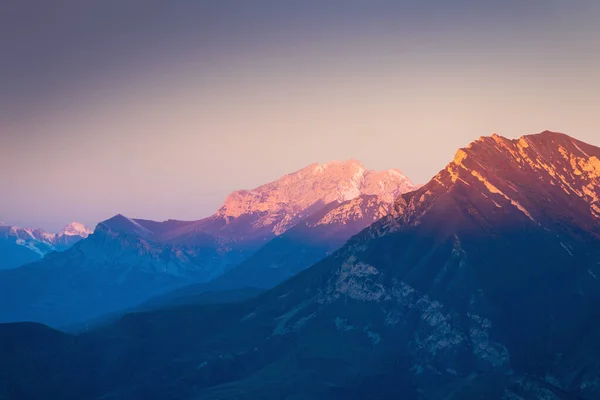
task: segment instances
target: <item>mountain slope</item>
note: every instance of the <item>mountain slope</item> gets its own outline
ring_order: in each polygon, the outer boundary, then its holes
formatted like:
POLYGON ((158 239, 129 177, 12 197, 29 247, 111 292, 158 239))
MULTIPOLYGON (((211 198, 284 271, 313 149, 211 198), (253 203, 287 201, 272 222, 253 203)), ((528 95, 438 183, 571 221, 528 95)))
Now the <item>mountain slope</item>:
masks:
POLYGON ((0 269, 11 269, 41 259, 48 253, 54 251, 64 251, 79 241, 87 237, 92 232, 80 223, 73 222, 57 233, 51 233, 38 229, 23 228, 9 225, 0 224, 0 269))
MULTIPOLYGON (((188 307, 129 315, 112 325, 78 337, 77 342, 57 350, 52 374, 42 376, 37 389, 66 398, 100 397, 164 399, 234 399, 241 398, 348 399, 373 398, 436 399, 595 399, 600 397, 600 348, 596 340, 600 332, 600 246, 594 196, 585 193, 598 193, 598 177, 592 167, 600 156, 600 149, 559 134, 546 132, 512 141, 497 137, 482 138, 457 153, 457 158, 425 186, 398 199, 395 212, 355 236, 339 251, 257 298, 237 304, 188 307), (77 376, 69 388, 56 382, 77 376), (527 142, 526 157, 517 150, 527 142), (80 368, 90 373, 81 377, 80 368)), ((31 346, 18 337, 12 341, 7 363, 11 371, 20 365, 20 350, 31 346)))
POLYGON ((356 198, 362 195, 376 195, 386 202, 392 202, 398 194, 411 190, 415 185, 397 170, 382 171, 378 172, 366 170, 358 161, 350 160, 343 162, 336 161, 320 165, 314 164, 272 182, 249 191, 243 190, 234 192, 227 197, 223 206, 211 217, 170 230, 161 235, 161 239, 181 243, 193 243, 195 235, 208 233, 230 243, 243 242, 258 242, 261 246, 269 240, 281 234, 301 221, 332 203, 339 203, 356 198))
POLYGON ((391 197, 372 195, 363 195, 342 203, 333 202, 267 243, 239 265, 211 282, 191 285, 152 299, 141 308, 168 307, 178 304, 203 304, 209 299, 217 301, 220 297, 217 292, 227 293, 245 288, 269 289, 315 263, 340 247, 352 236, 389 213, 392 208, 392 203, 387 201, 391 197))
POLYGON ((600 166, 598 148, 576 140, 560 133, 545 132, 538 135, 528 135, 516 140, 509 140, 496 135, 481 138, 457 152, 453 162, 433 178, 432 182, 410 196, 400 199, 400 209, 408 207, 407 217, 402 219, 404 223, 416 222, 425 211, 435 203, 441 194, 452 194, 461 190, 468 192, 470 202, 484 202, 495 207, 485 210, 493 214, 506 214, 518 210, 520 218, 527 218, 539 225, 551 221, 569 223, 594 233, 598 233, 599 199, 600 166))
POLYGON ((67 251, 12 271, 0 273, 0 291, 6 294, 6 300, 0 306, 0 322, 37 321, 56 326, 67 325, 128 309, 154 296, 192 283, 209 281, 240 263, 266 243, 303 219, 338 201, 359 196, 362 192, 390 200, 402 190, 412 186, 409 180, 396 170, 380 172, 367 171, 356 160, 311 166, 250 191, 234 192, 216 214, 200 221, 178 221, 172 220, 161 222, 129 218, 120 214, 98 224, 94 234, 67 251))

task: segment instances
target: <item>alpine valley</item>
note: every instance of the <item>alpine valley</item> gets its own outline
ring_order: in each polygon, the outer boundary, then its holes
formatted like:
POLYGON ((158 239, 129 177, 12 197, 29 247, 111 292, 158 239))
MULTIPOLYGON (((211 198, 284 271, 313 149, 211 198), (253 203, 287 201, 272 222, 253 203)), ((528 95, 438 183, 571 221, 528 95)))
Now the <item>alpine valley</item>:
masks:
MULTIPOLYGON (((497 135, 482 137, 456 152, 455 158, 426 184, 410 192, 411 184, 397 172, 367 173, 357 162, 314 165, 251 192, 235 192, 215 215, 199 222, 154 222, 117 217, 99 224, 94 234, 64 253, 53 253, 42 261, 4 273, 0 281, 22 286, 36 278, 24 295, 10 292, 11 300, 29 304, 19 315, 34 316, 32 309, 84 304, 91 316, 85 291, 95 303, 125 301, 131 304, 154 292, 192 280, 206 281, 220 274, 228 289, 236 276, 266 290, 247 299, 222 302, 180 301, 177 294, 164 295, 161 309, 137 311, 78 335, 64 333, 37 323, 0 324, 0 398, 15 399, 395 399, 456 400, 496 399, 595 400, 600 396, 600 149, 560 133, 546 132, 510 140, 497 135), (344 245, 344 226, 355 234, 344 245), (98 290, 85 280, 92 279, 104 288, 98 290), (318 243, 316 254, 310 254, 314 242, 318 243), (64 298, 52 297, 70 290, 64 298)), ((200 295, 207 286, 197 285, 178 291, 185 296, 200 295)), ((57 311, 36 314, 39 320, 61 320, 57 311)))

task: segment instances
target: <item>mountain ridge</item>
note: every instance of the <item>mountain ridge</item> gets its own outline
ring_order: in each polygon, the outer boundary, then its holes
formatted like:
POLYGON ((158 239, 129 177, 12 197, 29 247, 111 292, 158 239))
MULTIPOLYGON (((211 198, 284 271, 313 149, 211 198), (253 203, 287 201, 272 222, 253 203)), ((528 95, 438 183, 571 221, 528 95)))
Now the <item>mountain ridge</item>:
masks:
MULTIPOLYGON (((99 223, 93 234, 65 253, 51 257, 43 262, 25 266, 19 271, 0 277, 0 286, 5 286, 9 296, 4 308, 0 307, 0 321, 13 321, 23 319, 45 322, 55 326, 66 325, 135 306, 149 298, 191 283, 211 281, 242 262, 267 243, 306 218, 336 203, 341 198, 361 196, 360 188, 373 195, 390 198, 414 186, 408 179, 396 171, 379 173, 368 171, 357 160, 311 166, 244 193, 254 193, 240 200, 234 193, 222 208, 211 216, 197 221, 168 220, 161 222, 142 219, 133 219, 120 214, 99 223), (81 283, 81 287, 69 286, 64 282, 95 282, 95 285, 81 283), (231 208, 237 210, 244 209, 244 214, 226 212, 231 208), (36 276, 45 279, 36 283, 36 276), (105 299, 98 303, 100 296, 105 299), (91 310, 88 316, 85 309, 91 310)), ((297 268, 309 266, 305 263, 297 268)), ((351 218, 363 217, 357 214, 351 218)))
POLYGON ((81 224, 76 222, 72 222, 64 227, 57 233, 51 233, 39 228, 23 228, 18 226, 7 224, 0 224, 0 252, 3 256, 0 262, 0 270, 16 268, 29 262, 33 262, 42 258, 47 254, 54 251, 64 251, 79 241, 88 237, 93 232, 81 224))
POLYGON ((392 209, 392 205, 376 195, 363 195, 341 203, 333 202, 301 221, 296 225, 270 241, 237 266, 210 282, 190 285, 151 299, 142 305, 142 309, 171 307, 175 304, 193 304, 195 298, 205 303, 209 293, 226 292, 244 289, 269 289, 317 262, 339 248, 352 236, 389 213, 392 209))
POLYGON ((543 215, 532 215, 526 206, 537 207, 542 214, 550 207, 555 207, 553 198, 560 202, 559 206, 582 226, 595 232, 598 224, 588 221, 590 216, 597 218, 598 187, 600 180, 600 148, 578 141, 564 134, 545 131, 537 135, 528 135, 512 140, 496 135, 481 137, 466 147, 458 150, 453 160, 428 183, 411 193, 399 197, 395 204, 395 214, 400 215, 405 214, 403 223, 409 223, 408 219, 418 220, 419 211, 427 210, 428 205, 442 193, 453 190, 458 186, 476 187, 485 196, 494 196, 494 204, 497 208, 514 207, 525 217, 536 223, 535 217, 543 219, 543 215), (588 210, 570 207, 569 201, 560 200, 557 190, 588 203, 588 210), (524 174, 535 172, 537 179, 525 179, 524 183, 516 187, 509 179, 523 179, 524 174), (483 157, 494 157, 488 164, 494 166, 485 171, 479 171, 483 157), (532 187, 542 193, 538 199, 531 199, 532 187), (544 160, 546 158, 551 159, 559 165, 553 170, 544 160), (553 151, 548 151, 548 143, 555 143, 558 139, 562 140, 553 151), (508 174, 508 178, 499 182, 498 174, 508 174), (479 151, 483 156, 474 156, 472 151, 479 151))

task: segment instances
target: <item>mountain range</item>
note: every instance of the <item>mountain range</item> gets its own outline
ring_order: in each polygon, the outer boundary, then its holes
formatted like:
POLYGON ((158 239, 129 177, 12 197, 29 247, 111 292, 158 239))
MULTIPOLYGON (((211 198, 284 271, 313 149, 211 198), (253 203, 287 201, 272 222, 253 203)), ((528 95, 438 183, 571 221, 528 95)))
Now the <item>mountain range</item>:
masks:
POLYGON ((57 233, 50 233, 38 228, 24 228, 0 223, 0 270, 15 268, 25 264, 31 262, 41 259, 47 254, 53 251, 64 251, 82 239, 86 238, 93 232, 78 222, 74 222, 69 224, 57 233))
MULTIPOLYGON (((458 400, 499 399, 591 400, 600 398, 600 318, 600 149, 560 133, 546 131, 512 140, 497 135, 482 137, 456 152, 454 159, 424 186, 397 196, 392 205, 337 250, 269 290, 244 301, 215 304, 192 304, 129 314, 106 325, 78 335, 66 334, 36 323, 0 324, 0 356, 3 360, 0 383, 5 398, 120 399, 363 399, 458 400)), ((321 212, 279 235, 336 220, 341 210, 329 217, 324 207, 321 212)), ((362 196, 358 195, 334 208, 352 209, 362 196)), ((137 238, 152 225, 134 221, 137 238)), ((279 263, 270 259, 252 265, 279 263)), ((269 224, 271 232, 279 223, 269 224)), ((91 239, 74 246, 73 251, 91 239)), ((248 210, 241 206, 229 210, 248 210)))
POLYGON ((243 289, 269 289, 305 269, 340 247, 352 236, 391 212, 393 203, 378 195, 363 195, 342 203, 334 202, 303 220, 285 232, 270 241, 238 265, 210 282, 194 284, 152 298, 143 305, 141 309, 208 302, 221 301, 223 295, 228 296, 232 293, 254 295, 256 291, 239 292, 243 289))
POLYGON ((198 221, 183 221, 171 220, 159 222, 117 215, 98 224, 93 234, 63 253, 50 254, 40 261, 0 273, 0 291, 4 293, 5 301, 0 306, 0 322, 35 321, 57 326, 72 324, 134 307, 152 297, 190 284, 214 280, 254 254, 273 254, 273 263, 280 257, 291 259, 278 267, 260 265, 259 269, 272 270, 251 282, 235 281, 232 288, 252 286, 267 287, 310 265, 344 243, 347 239, 385 214, 396 196, 415 187, 399 170, 368 171, 357 160, 350 161, 314 164, 250 191, 237 191, 228 196, 223 206, 212 216, 198 221))

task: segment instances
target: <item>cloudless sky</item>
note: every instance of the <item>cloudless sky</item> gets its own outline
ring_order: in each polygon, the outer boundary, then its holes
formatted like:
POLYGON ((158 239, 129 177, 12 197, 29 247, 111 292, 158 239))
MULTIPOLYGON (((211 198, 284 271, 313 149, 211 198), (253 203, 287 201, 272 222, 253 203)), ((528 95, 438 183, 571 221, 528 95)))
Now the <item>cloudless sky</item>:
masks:
POLYGON ((74 219, 92 226, 116 213, 154 219, 198 219, 213 213, 232 190, 251 188, 315 162, 355 158, 371 169, 399 168, 416 183, 424 183, 451 160, 457 148, 493 132, 512 138, 549 129, 566 133, 593 144, 600 145, 600 3, 594 0, 455 0, 338 1, 162 0, 7 0, 0 9, 0 221, 55 230, 74 219))

